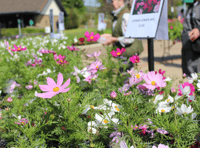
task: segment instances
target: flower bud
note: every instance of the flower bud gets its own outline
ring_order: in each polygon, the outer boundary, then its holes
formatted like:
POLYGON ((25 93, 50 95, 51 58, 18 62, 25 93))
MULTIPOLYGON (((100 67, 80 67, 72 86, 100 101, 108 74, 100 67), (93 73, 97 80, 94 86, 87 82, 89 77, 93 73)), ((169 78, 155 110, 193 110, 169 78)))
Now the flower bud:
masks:
POLYGON ((184 72, 182 77, 185 78, 186 76, 186 74, 184 72))
POLYGON ((69 98, 66 100, 69 102, 72 100, 69 98))
POLYGON ((13 100, 10 96, 8 99, 7 97, 7 102, 12 102, 13 100))
POLYGON ((117 93, 114 91, 112 91, 110 95, 111 97, 111 98, 115 99, 117 97, 117 93))

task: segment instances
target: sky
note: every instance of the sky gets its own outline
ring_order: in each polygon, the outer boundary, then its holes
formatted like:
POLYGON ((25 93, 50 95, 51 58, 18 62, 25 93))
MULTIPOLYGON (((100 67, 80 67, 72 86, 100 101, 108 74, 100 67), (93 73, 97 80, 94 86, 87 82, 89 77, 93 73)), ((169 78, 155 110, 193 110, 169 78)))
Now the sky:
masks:
POLYGON ((96 1, 98 0, 84 0, 84 5, 86 6, 90 6, 95 7, 95 3, 96 3, 96 7, 100 7, 101 4, 96 1))

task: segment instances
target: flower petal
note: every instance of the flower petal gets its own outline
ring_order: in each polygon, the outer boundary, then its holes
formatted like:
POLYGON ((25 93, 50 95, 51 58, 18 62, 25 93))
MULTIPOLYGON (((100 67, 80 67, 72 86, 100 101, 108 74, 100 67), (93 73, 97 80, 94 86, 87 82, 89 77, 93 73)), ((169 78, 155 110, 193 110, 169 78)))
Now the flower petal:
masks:
POLYGON ((62 89, 63 89, 67 87, 70 83, 70 78, 59 88, 62 89))
POLYGON ((56 87, 57 86, 55 82, 52 78, 48 77, 47 78, 47 84, 51 87, 56 87))
POLYGON ((57 82, 57 86, 60 87, 61 87, 61 86, 63 82, 63 76, 60 72, 58 75, 57 82))
POLYGON ((67 92, 72 88, 69 88, 65 89, 60 89, 59 93, 60 92, 67 92))
POLYGON ((85 35, 86 38, 89 38, 90 36, 89 32, 87 30, 84 35, 85 35))
POLYGON ((53 87, 51 87, 48 85, 39 85, 40 89, 43 91, 53 91, 53 87))
POLYGON ((43 98, 51 98, 60 92, 48 92, 46 93, 38 93, 37 96, 43 98))

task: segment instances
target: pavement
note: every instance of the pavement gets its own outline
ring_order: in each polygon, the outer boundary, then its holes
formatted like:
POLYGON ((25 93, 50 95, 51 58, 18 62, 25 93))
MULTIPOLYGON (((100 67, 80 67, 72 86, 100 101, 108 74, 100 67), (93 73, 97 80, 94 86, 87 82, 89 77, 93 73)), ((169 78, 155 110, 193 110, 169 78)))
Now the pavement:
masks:
MULTIPOLYGON (((181 55, 182 42, 176 42, 174 45, 172 41, 156 40, 154 42, 154 70, 157 71, 160 69, 164 70, 165 72, 165 76, 168 77, 169 77, 174 80, 172 87, 177 87, 179 83, 179 80, 182 80, 182 69, 181 62, 182 64, 181 55), (168 50, 168 45, 171 45, 170 50, 168 50), (163 56, 164 54, 164 58, 162 58, 163 56)), ((144 46, 144 50, 140 55, 141 62, 138 64, 138 68, 142 70, 144 72, 149 70, 148 67, 148 47, 147 40, 142 40, 143 46, 144 46)), ((77 47, 83 50, 84 48, 86 54, 91 54, 96 51, 100 51, 100 49, 102 53, 100 57, 102 57, 106 56, 106 47, 99 43, 91 45, 88 45, 77 47)), ((84 62, 92 62, 85 59, 84 62)))

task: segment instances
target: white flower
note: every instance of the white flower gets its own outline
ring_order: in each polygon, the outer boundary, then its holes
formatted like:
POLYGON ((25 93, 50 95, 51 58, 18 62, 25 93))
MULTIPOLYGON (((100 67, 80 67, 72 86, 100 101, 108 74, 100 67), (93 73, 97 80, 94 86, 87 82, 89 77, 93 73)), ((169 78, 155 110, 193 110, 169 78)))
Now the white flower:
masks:
POLYGON ((199 79, 197 85, 198 89, 196 90, 200 91, 200 81, 199 79))
POLYGON ((77 43, 78 41, 77 37, 74 38, 74 43, 77 43))
POLYGON ((90 121, 92 122, 88 122, 88 129, 87 127, 88 132, 92 132, 92 134, 96 134, 97 132, 97 130, 93 127, 98 127, 97 123, 94 121, 90 121))
POLYGON ((104 117, 97 114, 95 114, 95 119, 97 124, 102 125, 104 125, 104 126, 106 128, 108 128, 108 126, 105 126, 106 124, 107 125, 109 123, 114 122, 116 125, 118 123, 119 119, 113 118, 111 120, 111 117, 107 116, 104 117))
POLYGON ((189 95, 191 91, 190 86, 185 86, 183 90, 182 84, 181 86, 180 84, 180 88, 183 95, 189 96, 189 95))
POLYGON ((154 98, 156 99, 153 99, 153 103, 156 104, 157 102, 158 101, 163 99, 163 95, 158 95, 154 98))
POLYGON ((194 80, 197 80, 198 77, 196 73, 192 73, 191 76, 193 77, 188 77, 188 81, 189 83, 193 83, 194 80))
POLYGON ((167 81, 171 82, 172 79, 168 77, 164 80, 167 81))
POLYGON ((164 101, 167 102, 169 104, 174 102, 174 99, 170 96, 167 97, 169 98, 164 101))
POLYGON ((196 113, 192 113, 191 116, 192 120, 194 120, 196 118, 197 114, 196 113))
POLYGON ((184 104, 183 103, 180 109, 178 106, 176 114, 181 115, 186 113, 187 114, 191 113, 192 111, 193 113, 193 107, 192 109, 191 105, 187 108, 188 107, 184 104))
POLYGON ((162 113, 167 113, 171 111, 172 107, 168 106, 168 102, 161 102, 158 104, 158 108, 156 109, 156 113, 159 113, 157 112, 162 113))
POLYGON ((85 109, 82 114, 86 114, 90 109, 97 109, 99 108, 92 106, 94 105, 87 105, 86 104, 85 109))

